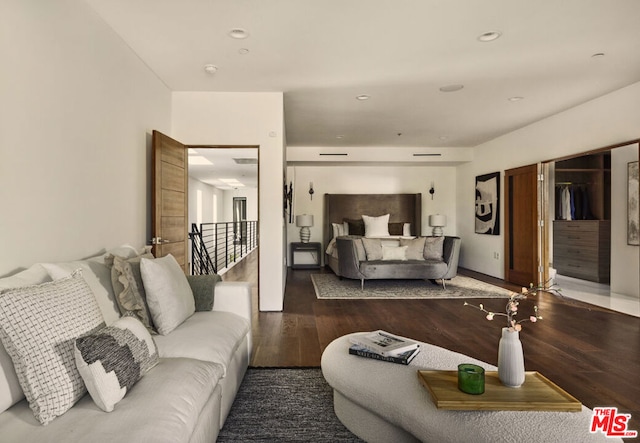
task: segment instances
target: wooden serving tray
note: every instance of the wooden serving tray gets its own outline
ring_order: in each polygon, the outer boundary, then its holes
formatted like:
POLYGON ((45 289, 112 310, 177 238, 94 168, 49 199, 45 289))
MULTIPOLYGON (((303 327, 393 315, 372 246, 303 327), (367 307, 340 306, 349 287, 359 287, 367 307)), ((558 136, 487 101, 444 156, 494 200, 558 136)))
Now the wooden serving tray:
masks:
POLYGON ((473 395, 465 393, 459 390, 457 384, 457 371, 418 370, 417 374, 420 381, 429 391, 434 403, 438 409, 455 410, 487 410, 544 411, 557 411, 578 412, 582 410, 582 406, 579 401, 542 375, 537 372, 526 372, 524 384, 518 388, 512 388, 502 385, 498 377, 497 371, 485 371, 485 393, 478 395, 473 395))

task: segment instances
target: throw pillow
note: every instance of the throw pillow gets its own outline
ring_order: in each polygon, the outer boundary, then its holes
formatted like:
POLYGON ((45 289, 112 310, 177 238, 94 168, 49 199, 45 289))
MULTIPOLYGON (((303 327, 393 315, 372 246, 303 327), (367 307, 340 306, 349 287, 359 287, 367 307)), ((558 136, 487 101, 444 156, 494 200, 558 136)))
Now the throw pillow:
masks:
POLYGON ((140 262, 142 258, 154 259, 150 251, 150 247, 144 250, 142 255, 127 259, 117 256, 112 257, 111 279, 116 301, 121 314, 125 316, 131 315, 137 318, 150 330, 155 332, 147 302, 146 295, 140 269, 140 262))
POLYGON ((34 286, 11 289, 0 294, 0 337, 15 366, 18 379, 34 415, 44 425, 63 414, 77 402, 87 391, 75 364, 73 345, 76 338, 104 327, 104 320, 91 289, 83 278, 81 271, 75 271, 68 277, 34 286))
POLYGON ((191 275, 187 277, 187 279, 194 295, 195 307, 195 312, 207 311, 211 311, 214 305, 215 285, 222 280, 221 276, 217 274, 210 274, 206 275, 191 275))
POLYGON ((361 219, 344 219, 344 223, 346 223, 348 228, 345 231, 346 234, 357 236, 364 236, 365 234, 364 221, 361 219))
POLYGON ((411 223, 404 223, 403 226, 403 230, 402 235, 406 237, 408 237, 412 235, 411 232, 411 223))
POLYGON ((427 240, 423 237, 412 239, 408 239, 400 238, 400 246, 407 246, 407 250, 406 255, 408 260, 424 260, 425 240, 427 240))
POLYGON ((443 255, 444 237, 426 237, 424 251, 424 258, 428 260, 443 260, 443 255))
POLYGON ((363 238, 362 241, 366 254, 367 261, 382 260, 382 245, 380 239, 375 239, 363 238))
POLYGON ((392 222, 388 224, 388 231, 390 235, 395 236, 399 236, 403 235, 403 230, 405 223, 392 222))
MULTIPOLYGON (((13 362, 0 341, 0 413, 11 407, 12 405, 25 398, 24 394, 14 368, 13 362)), ((2 289, 11 289, 26 286, 30 286, 43 283, 51 280, 45 269, 39 264, 35 264, 29 268, 9 277, 0 279, 0 293, 2 289)))
POLYGON ((386 214, 381 216, 375 217, 364 215, 362 217, 364 222, 365 228, 365 237, 386 237, 390 236, 388 226, 390 214, 386 214))
POLYGON ((406 253, 408 246, 382 246, 382 260, 398 260, 405 261, 407 260, 406 253))
POLYGON ((345 234, 344 223, 332 223, 333 238, 346 235, 345 234))
POLYGON ((169 333, 195 312, 195 303, 193 294, 184 272, 173 256, 169 255, 155 259, 142 258, 140 263, 142 279, 147 297, 147 301, 153 322, 159 334, 164 335, 169 333))
POLYGON ((89 393, 98 407, 106 412, 111 412, 116 404, 130 391, 133 386, 141 377, 158 363, 158 354, 156 346, 146 327, 137 319, 133 317, 123 317, 111 326, 103 328, 96 332, 76 339, 74 349, 76 364, 89 393))

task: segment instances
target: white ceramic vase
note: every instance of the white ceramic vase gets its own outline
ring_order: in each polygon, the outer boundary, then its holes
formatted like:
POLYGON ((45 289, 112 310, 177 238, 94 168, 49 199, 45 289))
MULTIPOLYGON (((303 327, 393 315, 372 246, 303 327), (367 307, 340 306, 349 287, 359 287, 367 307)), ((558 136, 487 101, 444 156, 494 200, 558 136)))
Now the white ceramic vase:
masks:
POLYGON ((498 357, 498 375, 501 382, 508 387, 519 387, 524 383, 525 377, 525 372, 523 350, 518 331, 510 331, 509 328, 502 328, 502 336, 499 342, 498 357))

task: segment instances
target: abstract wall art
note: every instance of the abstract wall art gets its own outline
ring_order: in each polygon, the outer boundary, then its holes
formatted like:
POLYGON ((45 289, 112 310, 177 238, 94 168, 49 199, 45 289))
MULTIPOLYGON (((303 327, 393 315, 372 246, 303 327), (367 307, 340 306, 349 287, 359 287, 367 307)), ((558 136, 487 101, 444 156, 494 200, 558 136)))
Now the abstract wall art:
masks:
POLYGON ((475 233, 481 234, 500 235, 499 199, 500 191, 500 172, 493 173, 482 175, 476 177, 475 196, 475 233))

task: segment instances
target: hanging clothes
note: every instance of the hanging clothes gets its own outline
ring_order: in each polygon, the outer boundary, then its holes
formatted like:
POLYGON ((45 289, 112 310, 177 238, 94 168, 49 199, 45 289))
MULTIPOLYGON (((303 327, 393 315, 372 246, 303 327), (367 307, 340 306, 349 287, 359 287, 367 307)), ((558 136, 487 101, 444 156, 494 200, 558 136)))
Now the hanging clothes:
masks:
POLYGON ((584 184, 558 184, 555 189, 555 196, 556 200, 555 209, 555 220, 585 220, 594 218, 590 211, 588 189, 584 184))

